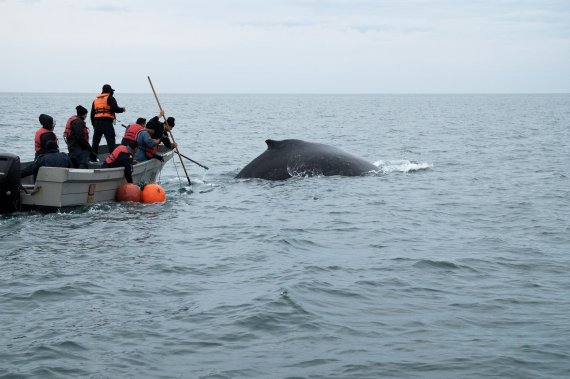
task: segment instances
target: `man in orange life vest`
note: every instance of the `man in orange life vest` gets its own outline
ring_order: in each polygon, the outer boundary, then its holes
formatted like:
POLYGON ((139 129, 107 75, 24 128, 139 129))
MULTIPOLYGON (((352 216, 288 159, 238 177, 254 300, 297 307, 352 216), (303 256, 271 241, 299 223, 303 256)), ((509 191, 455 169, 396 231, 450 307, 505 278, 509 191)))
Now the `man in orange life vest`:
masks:
POLYGON ((118 145, 113 151, 106 159, 101 168, 107 168, 124 167, 124 174, 125 178, 128 183, 133 183, 132 175, 133 167, 133 156, 137 148, 136 142, 128 141, 126 145, 122 144, 118 145))
POLYGON ((39 117, 39 121, 42 127, 37 130, 35 134, 35 159, 40 155, 45 153, 45 146, 48 140, 55 138, 56 145, 57 143, 57 137, 53 134, 53 130, 55 126, 55 122, 51 116, 42 113, 39 117))
POLYGON ((64 132, 64 138, 67 143, 69 154, 75 168, 79 168, 84 169, 88 168, 89 157, 93 161, 97 161, 97 156, 89 143, 89 134, 87 126, 85 122, 88 113, 87 109, 80 105, 76 106, 76 115, 70 117, 67 122, 64 132))
POLYGON ((91 114, 91 122, 94 128, 92 147, 95 153, 98 154, 98 148, 101 139, 104 135, 110 152, 114 151, 116 146, 115 139, 114 121, 116 120, 115 113, 124 113, 126 109, 123 107, 119 107, 116 100, 113 96, 114 90, 109 84, 105 84, 102 89, 102 93, 96 97, 92 105, 91 114))

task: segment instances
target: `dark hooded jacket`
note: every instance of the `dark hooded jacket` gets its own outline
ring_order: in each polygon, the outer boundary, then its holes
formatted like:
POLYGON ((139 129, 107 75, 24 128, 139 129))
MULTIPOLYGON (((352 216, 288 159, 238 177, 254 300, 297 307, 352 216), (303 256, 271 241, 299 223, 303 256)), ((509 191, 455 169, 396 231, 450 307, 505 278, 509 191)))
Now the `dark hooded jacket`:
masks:
POLYGON ((168 132, 164 126, 164 123, 159 120, 158 116, 155 116, 148 121, 146 125, 147 128, 155 130, 154 136, 161 136, 155 138, 160 138, 161 142, 169 149, 172 149, 172 144, 168 136, 168 132))
POLYGON ((67 154, 60 152, 56 144, 51 141, 46 146, 47 151, 43 154, 39 155, 34 162, 30 165, 24 168, 21 172, 21 177, 25 177, 33 174, 35 180, 41 167, 53 167, 72 168, 73 166, 71 160, 67 154))
POLYGON ((89 143, 88 133, 86 133, 87 126, 85 122, 82 118, 76 118, 71 124, 70 135, 67 140, 68 146, 71 148, 79 147, 84 150, 91 152, 94 151, 89 143))

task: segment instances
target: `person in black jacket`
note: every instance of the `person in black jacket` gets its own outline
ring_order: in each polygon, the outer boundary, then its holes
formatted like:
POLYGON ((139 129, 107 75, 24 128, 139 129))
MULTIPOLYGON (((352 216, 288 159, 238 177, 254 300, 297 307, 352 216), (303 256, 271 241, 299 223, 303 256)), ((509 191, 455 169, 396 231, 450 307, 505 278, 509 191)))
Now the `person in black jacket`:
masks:
POLYGON ((118 106, 116 99, 113 96, 114 90, 109 84, 105 84, 102 89, 102 93, 95 98, 92 105, 90 117, 94 129, 92 147, 95 153, 98 154, 98 149, 101 138, 105 136, 110 154, 116 147, 115 138, 114 122, 116 118, 115 114, 125 112, 126 108, 118 106))
POLYGON ((89 135, 87 126, 85 122, 88 113, 87 109, 80 105, 76 106, 76 112, 77 116, 73 117, 73 116, 68 120, 69 126, 68 128, 66 124, 66 129, 64 133, 68 147, 70 157, 74 167, 84 169, 88 168, 89 158, 93 161, 97 161, 97 156, 89 143, 89 135))
POLYGON ((55 167, 72 168, 73 166, 71 160, 67 154, 59 151, 57 143, 55 139, 55 134, 51 133, 54 135, 48 140, 45 146, 45 153, 39 155, 35 161, 30 165, 21 170, 21 177, 25 177, 33 174, 35 182, 39 169, 42 167, 55 167))
POLYGON ((163 137, 161 138, 161 142, 168 148, 172 150, 176 148, 176 143, 170 141, 168 133, 175 125, 175 118, 171 117, 168 117, 166 123, 164 123, 164 127, 163 137))
MULTIPOLYGON (((155 130, 155 136, 160 139, 160 140, 167 148, 172 150, 176 147, 176 143, 170 141, 168 134, 168 131, 174 127, 175 123, 175 119, 172 117, 168 117, 165 123, 164 123, 159 120, 159 116, 155 116, 148 121, 146 127, 155 130)), ((163 114, 161 111, 161 115, 163 114)))

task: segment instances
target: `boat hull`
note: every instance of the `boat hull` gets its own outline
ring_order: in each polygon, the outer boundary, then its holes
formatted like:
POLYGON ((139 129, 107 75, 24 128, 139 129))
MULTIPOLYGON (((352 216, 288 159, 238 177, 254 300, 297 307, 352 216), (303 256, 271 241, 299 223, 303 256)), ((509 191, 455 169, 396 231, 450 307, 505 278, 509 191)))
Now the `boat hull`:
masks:
MULTIPOLYGON (((74 207, 115 200, 115 191, 126 182, 124 175, 124 168, 101 168, 95 167, 87 169, 75 169, 48 167, 41 167, 38 173, 35 183, 25 183, 31 179, 30 177, 22 179, 22 189, 20 193, 22 210, 39 210, 48 211, 74 207)), ((139 163, 133 166, 133 184, 142 185, 155 182, 164 164, 172 158, 173 151, 161 147, 160 154, 164 157, 164 162, 154 159, 139 163)))

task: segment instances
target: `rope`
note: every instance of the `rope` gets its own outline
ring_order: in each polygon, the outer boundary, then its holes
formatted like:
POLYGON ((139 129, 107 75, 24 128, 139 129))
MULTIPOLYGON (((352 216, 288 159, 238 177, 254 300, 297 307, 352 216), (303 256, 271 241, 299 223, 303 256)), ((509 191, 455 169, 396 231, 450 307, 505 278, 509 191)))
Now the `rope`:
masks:
POLYGON ((175 159, 172 159, 172 161, 174 165, 179 181, 179 184, 182 185, 182 181, 179 173, 178 170, 175 159))

